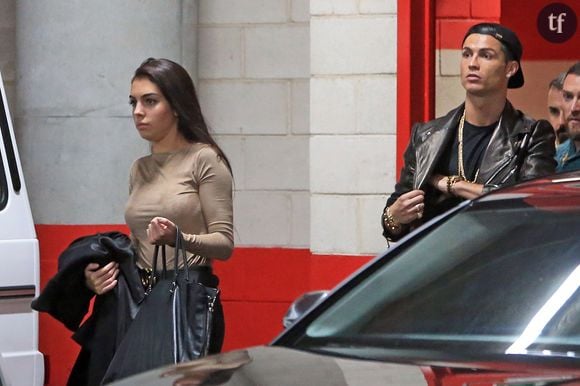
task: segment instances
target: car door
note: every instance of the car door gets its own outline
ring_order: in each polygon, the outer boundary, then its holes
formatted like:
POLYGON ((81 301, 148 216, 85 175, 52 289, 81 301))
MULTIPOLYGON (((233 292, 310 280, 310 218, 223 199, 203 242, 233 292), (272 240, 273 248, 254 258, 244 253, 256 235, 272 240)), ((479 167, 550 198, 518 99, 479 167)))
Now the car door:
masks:
POLYGON ((38 315, 30 307, 31 300, 39 294, 39 250, 34 225, 15 140, 13 128, 1 75, 0 76, 0 153, 1 157, 0 170, 0 379, 3 385, 26 385, 39 386, 43 384, 44 372, 43 356, 38 350, 38 315))

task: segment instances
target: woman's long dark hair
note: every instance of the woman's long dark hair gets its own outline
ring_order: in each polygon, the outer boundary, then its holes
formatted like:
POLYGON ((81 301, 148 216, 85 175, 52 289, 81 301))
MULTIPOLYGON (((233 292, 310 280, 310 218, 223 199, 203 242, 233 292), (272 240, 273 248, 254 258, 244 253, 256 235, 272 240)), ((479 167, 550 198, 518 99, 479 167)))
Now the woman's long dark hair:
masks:
POLYGON ((143 77, 157 85, 162 93, 178 116, 178 130, 189 142, 198 142, 210 145, 218 154, 220 158, 224 161, 230 171, 232 170, 228 159, 225 154, 217 144, 210 134, 201 110, 193 82, 186 70, 180 65, 170 60, 161 58, 149 58, 142 63, 136 70, 132 80, 143 77))

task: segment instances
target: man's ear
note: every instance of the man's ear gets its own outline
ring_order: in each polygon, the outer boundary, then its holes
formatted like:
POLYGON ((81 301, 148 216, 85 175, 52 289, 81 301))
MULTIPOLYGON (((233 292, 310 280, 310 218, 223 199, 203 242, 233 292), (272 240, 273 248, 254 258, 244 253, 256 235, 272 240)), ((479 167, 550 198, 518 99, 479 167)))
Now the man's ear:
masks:
POLYGON ((515 75, 519 68, 519 65, 517 61, 510 61, 507 63, 506 70, 506 77, 508 78, 514 75, 515 75))

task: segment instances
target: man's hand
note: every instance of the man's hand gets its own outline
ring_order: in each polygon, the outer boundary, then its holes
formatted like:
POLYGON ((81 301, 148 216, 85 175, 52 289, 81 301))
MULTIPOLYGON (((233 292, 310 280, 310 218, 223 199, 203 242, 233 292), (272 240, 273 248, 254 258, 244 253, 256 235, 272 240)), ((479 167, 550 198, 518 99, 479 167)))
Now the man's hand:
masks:
POLYGON ((400 224, 407 224, 417 219, 422 218, 425 205, 424 204, 424 191, 420 190, 412 190, 401 195, 390 207, 390 213, 400 224))

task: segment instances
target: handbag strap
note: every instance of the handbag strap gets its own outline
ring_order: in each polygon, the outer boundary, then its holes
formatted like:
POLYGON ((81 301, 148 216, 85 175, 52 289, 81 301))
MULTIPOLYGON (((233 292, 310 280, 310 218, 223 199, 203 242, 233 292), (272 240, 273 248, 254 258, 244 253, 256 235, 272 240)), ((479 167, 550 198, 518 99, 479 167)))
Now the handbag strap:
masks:
POLYGON ((158 279, 162 277, 165 278, 167 273, 166 266, 166 252, 165 245, 160 245, 162 246, 156 244, 154 250, 151 275, 146 293, 151 292, 153 286, 157 283, 158 279), (162 268, 161 275, 158 275, 158 260, 159 250, 161 250, 162 256, 162 268))
MULTIPOLYGON (((155 245, 152 264, 153 267, 152 272, 153 280, 156 281, 158 277, 167 278, 167 269, 166 248, 165 244, 161 245, 155 245), (161 249, 161 274, 158 276, 158 256, 161 249)), ((187 267, 185 248, 181 232, 178 226, 176 226, 176 237, 174 251, 174 275, 173 279, 175 283, 179 271, 179 256, 181 255, 184 267, 187 267)), ((185 269, 186 280, 189 281, 189 270, 185 269)))
POLYGON ((176 280, 178 275, 179 267, 179 255, 181 254, 182 259, 184 268, 186 281, 189 281, 189 271, 187 268, 186 253, 182 234, 178 226, 176 226, 176 239, 175 243, 174 266, 174 280, 176 280))
MULTIPOLYGON (((179 273, 179 258, 180 254, 182 259, 185 273, 185 280, 189 282, 189 269, 187 269, 187 260, 185 250, 185 244, 183 241, 183 236, 177 225, 175 228, 176 237, 175 235, 175 241, 173 265, 173 279, 174 285, 177 280, 177 276, 179 273)), ((167 278, 167 258, 165 244, 161 245, 156 244, 153 254, 153 269, 152 271, 153 279, 156 283, 157 278, 167 278), (158 275, 157 263, 159 254, 159 250, 161 250, 161 275, 158 275)))

